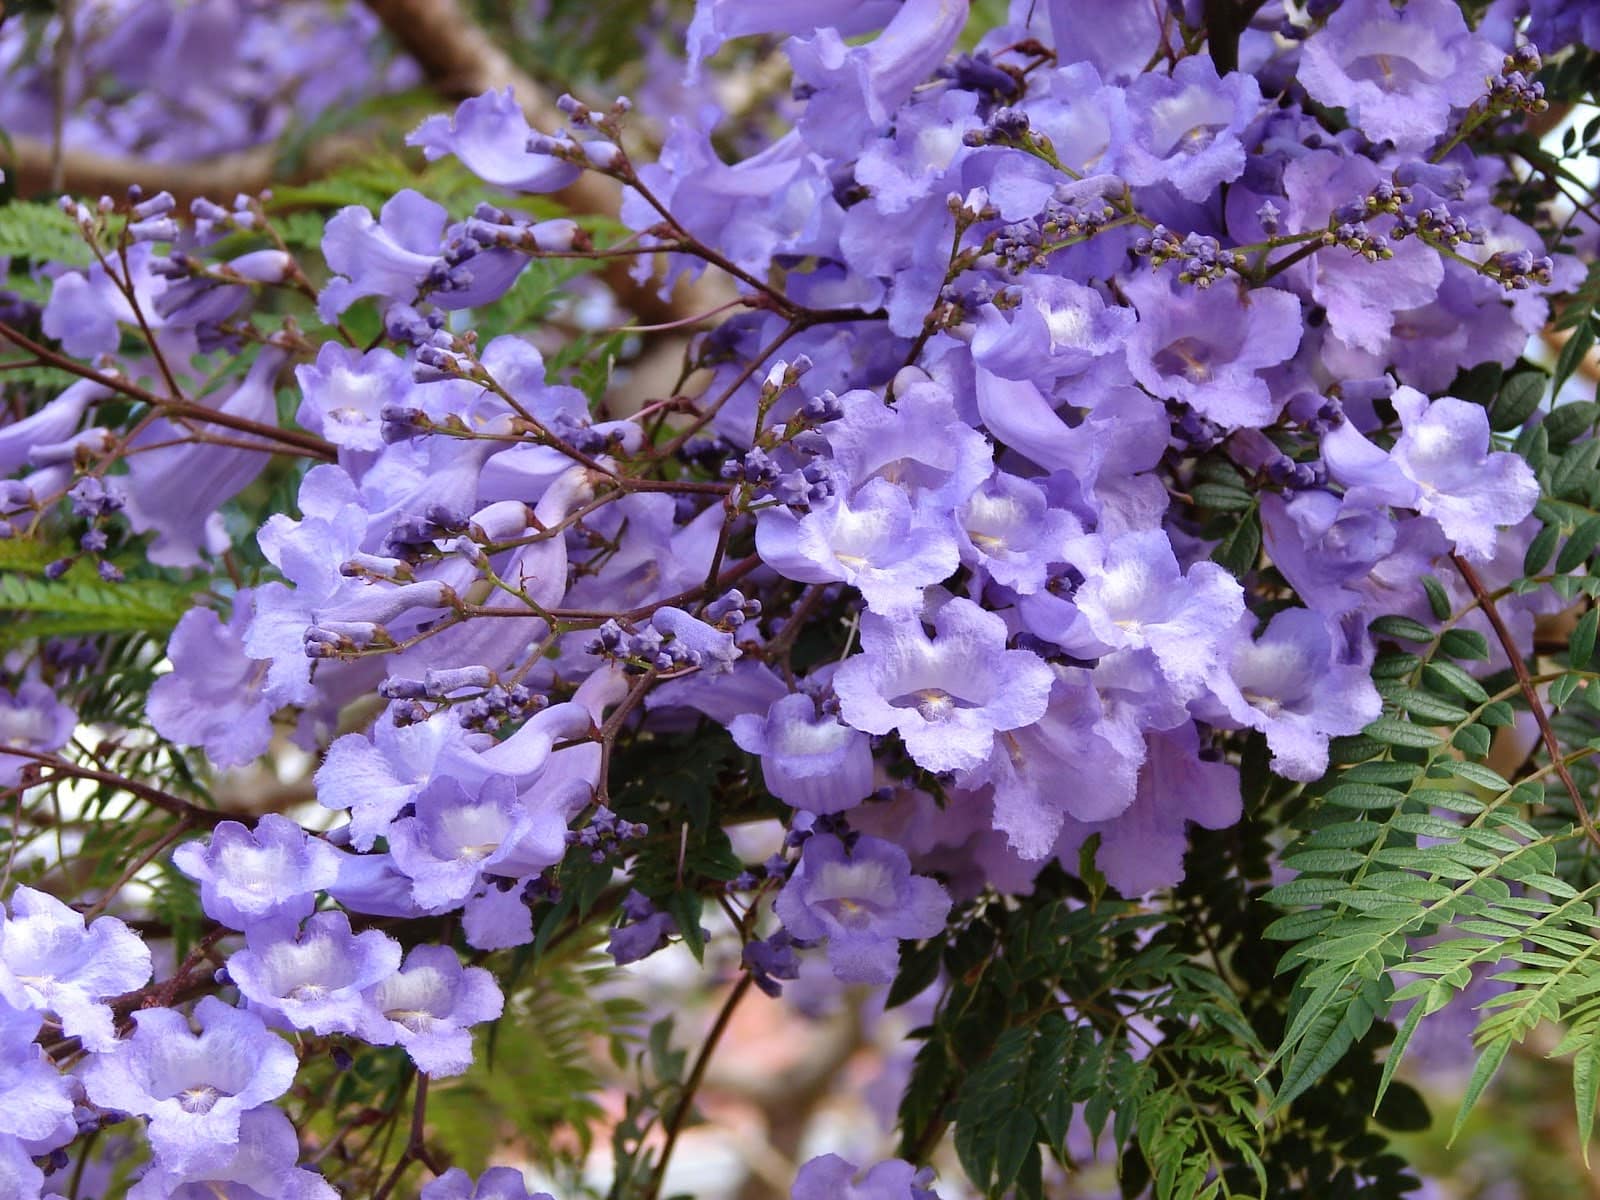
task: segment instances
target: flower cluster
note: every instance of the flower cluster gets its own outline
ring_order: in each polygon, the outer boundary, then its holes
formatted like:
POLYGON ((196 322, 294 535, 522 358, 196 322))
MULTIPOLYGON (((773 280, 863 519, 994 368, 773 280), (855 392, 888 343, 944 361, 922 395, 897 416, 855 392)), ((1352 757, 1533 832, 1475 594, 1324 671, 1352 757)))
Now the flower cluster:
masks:
MULTIPOLYGON (((1329 768, 1329 744, 1380 716, 1368 623, 1383 615, 1433 620, 1429 575, 1457 610, 1473 599, 1456 561, 1501 588, 1524 557, 1540 488, 1526 460, 1497 443, 1483 405, 1448 394, 1462 370, 1511 366, 1583 268, 1501 205, 1504 171, 1465 142, 1472 129, 1544 103, 1514 17, 1472 29, 1452 0, 1283 6, 1291 35, 1252 23, 1229 70, 1162 5, 1055 0, 969 37, 966 0, 851 3, 699 1, 689 35, 691 73, 727 41, 778 33, 793 75, 793 128, 758 153, 725 163, 703 121, 674 118, 657 162, 635 164, 625 147, 628 105, 563 104, 568 129, 534 130, 509 90, 475 96, 410 135, 429 161, 453 157, 490 198, 464 215, 413 189, 327 220, 320 290, 281 245, 255 246, 272 217, 256 198, 182 209, 166 194, 65 207, 96 261, 52 268, 34 339, 6 324, 7 339, 86 363, 84 378, 0 429, 0 529, 12 540, 72 533, 45 575, 123 587, 126 553, 210 587, 174 625, 142 719, 220 773, 257 762, 283 737, 317 758, 314 819, 214 820, 170 855, 213 929, 208 942, 154 986, 151 953, 127 923, 17 887, 0 931, 0 1178, 37 1197, 53 1153, 100 1125, 140 1118, 152 1159, 131 1196, 332 1196, 281 1108, 306 1045, 397 1047, 423 1077, 458 1075, 473 1063, 472 1033, 507 1004, 484 956, 535 947, 577 903, 560 886, 589 878, 617 893, 609 950, 620 966, 681 940, 731 939, 749 979, 774 996, 809 957, 843 984, 892 984, 906 944, 939 938, 968 901, 1027 894, 1045 872, 1094 870, 1128 898, 1180 884, 1190 825, 1220 830, 1241 818, 1239 745, 1259 737, 1278 777, 1314 782, 1329 768), (729 281, 728 315, 685 352, 699 390, 622 415, 598 405, 520 331, 479 338, 480 318, 537 263, 601 253, 574 219, 537 219, 522 198, 558 192, 588 172, 622 185, 620 256, 729 281), (784 828, 771 857, 711 875, 704 827, 631 796, 618 746, 646 747, 701 726, 736 745, 784 828), (254 577, 232 580, 241 497, 289 479, 295 499, 249 530, 254 577), (685 872, 703 871, 735 917, 732 934, 702 930, 682 902, 685 872), (272 300, 310 292, 319 334, 273 318, 272 300), (241 365, 213 381, 204 356, 220 350, 241 365)), ((62 764, 78 717, 52 686, 74 670, 45 654, 14 660, 0 693, 0 786, 22 791, 62 764)), ((234 5, 196 4, 123 25, 95 62, 157 105, 165 58, 187 65, 234 5)), ((794 1199, 927 1200, 929 1175, 901 1159, 859 1170, 831 1154, 801 1169, 794 1199)), ((221 40, 311 111, 357 85, 314 61, 295 66, 234 29, 221 40)), ((425 1200, 529 1197, 520 1173, 439 1172, 425 1200)), ((214 101, 211 150, 259 140, 225 93, 214 101)), ((88 114, 134 140, 151 120, 139 103, 88 114)), ((36 86, 0 103, 0 124, 38 125, 36 86)), ((1535 591, 1500 603, 1520 632, 1551 598, 1535 591)), ((1536 3, 1529 30, 1571 23, 1536 3)))

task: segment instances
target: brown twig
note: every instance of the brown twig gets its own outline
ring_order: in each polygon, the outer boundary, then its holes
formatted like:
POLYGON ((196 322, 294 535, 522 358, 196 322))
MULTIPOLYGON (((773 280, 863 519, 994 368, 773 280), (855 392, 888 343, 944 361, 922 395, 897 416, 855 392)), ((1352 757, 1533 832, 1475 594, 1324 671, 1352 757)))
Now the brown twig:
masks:
POLYGON ((166 812, 202 827, 211 828, 231 818, 226 813, 201 807, 155 787, 112 772, 86 767, 50 754, 8 746, 0 750, 0 757, 19 757, 37 762, 51 769, 55 774, 40 781, 47 782, 64 777, 76 778, 94 781, 123 790, 166 812))
POLYGON ((661 1189, 671 1156, 692 1109, 695 1095, 703 1081, 713 1056, 739 1004, 748 993, 753 983, 753 976, 746 971, 734 985, 719 1011, 684 1084, 677 1103, 663 1124, 665 1138, 657 1164, 642 1200, 655 1200, 661 1189))
MULTIPOLYGON (((100 371, 54 351, 30 338, 7 323, 0 321, 0 337, 49 365, 100 384, 109 390, 150 405, 168 415, 221 426, 256 435, 294 449, 304 454, 330 461, 337 461, 337 449, 324 439, 310 433, 285 429, 193 403, 161 396, 119 376, 100 371)), ((261 452, 272 452, 275 447, 262 445, 261 452)))
POLYGON ((1531 710, 1556 773, 1573 803, 1576 815, 1587 837, 1596 847, 1600 847, 1600 832, 1567 766, 1548 715, 1537 693, 1519 648, 1499 613, 1494 601, 1472 565, 1459 554, 1452 554, 1452 561, 1479 603, 1513 669, 1520 689, 1531 710))

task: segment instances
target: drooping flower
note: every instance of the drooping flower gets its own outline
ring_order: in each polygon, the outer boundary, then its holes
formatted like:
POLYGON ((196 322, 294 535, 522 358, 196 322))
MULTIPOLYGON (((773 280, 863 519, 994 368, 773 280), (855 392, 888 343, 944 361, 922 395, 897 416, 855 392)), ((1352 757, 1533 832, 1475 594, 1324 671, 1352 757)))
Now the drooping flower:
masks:
POLYGON ((313 913, 300 928, 285 920, 258 923, 249 930, 245 947, 229 956, 227 971, 251 1009, 290 1029, 306 1029, 318 1034, 347 1033, 360 1036, 381 1017, 363 993, 398 970, 401 959, 401 946, 378 929, 353 934, 347 914, 337 911, 313 913))
POLYGON ((868 612, 861 622, 862 653, 844 662, 833 679, 845 723, 874 735, 898 731, 912 759, 931 771, 971 770, 988 760, 997 733, 1031 724, 1044 714, 1052 681, 1050 669, 1030 651, 1005 649, 1007 630, 1003 619, 966 599, 952 599, 933 617, 933 637, 915 620, 893 620, 868 612))
POLYGON ((1380 715, 1383 706, 1365 664, 1342 661, 1325 617, 1308 609, 1294 608, 1276 614, 1258 639, 1237 641, 1223 672, 1218 672, 1211 685, 1229 720, 1265 732, 1272 755, 1272 770, 1287 778, 1310 781, 1321 777, 1327 769, 1329 737, 1356 733, 1380 715))
POLYGON ((246 588, 235 594, 232 615, 226 625, 211 608, 198 606, 183 614, 169 640, 167 651, 174 670, 154 681, 146 711, 158 734, 180 745, 202 747, 213 764, 223 768, 244 766, 266 752, 272 735, 272 714, 276 707, 263 690, 268 663, 249 658, 242 641, 254 613, 254 593, 246 588))
POLYGON ((240 1115, 236 1149, 222 1162, 185 1169, 172 1169, 160 1161, 128 1190, 128 1200, 248 1200, 270 1197, 274 1200, 337 1200, 338 1193, 320 1174, 297 1166, 300 1149, 293 1125, 280 1109, 264 1104, 240 1115))
POLYGON ((407 145, 420 146, 429 162, 453 154, 467 169, 487 183, 517 191, 537 193, 555 192, 576 180, 581 168, 553 155, 529 151, 529 143, 535 136, 510 86, 463 100, 453 115, 435 114, 425 119, 407 138, 407 145))
POLYGON ((173 853, 174 865, 200 883, 201 906, 210 918, 233 929, 246 930, 258 922, 281 919, 296 922, 312 913, 317 892, 334 884, 339 872, 339 852, 286 817, 270 813, 261 817, 253 831, 235 821, 224 821, 215 828, 206 842, 186 842, 173 853))
POLYGON ((1205 289, 1173 283, 1169 276, 1152 272, 1130 280, 1124 287, 1141 315, 1127 342, 1127 364, 1134 378, 1155 396, 1185 402, 1201 415, 1226 428, 1263 426, 1271 422, 1279 405, 1261 372, 1293 358, 1302 335, 1301 304, 1293 294, 1269 287, 1246 288, 1225 283, 1205 289))
POLYGON ((150 1118, 148 1136, 162 1169, 173 1172, 204 1171, 227 1160, 240 1141, 243 1114, 286 1093, 296 1073, 296 1054, 286 1041, 269 1031, 259 1017, 206 995, 195 1006, 196 1033, 183 1013, 166 1007, 135 1011, 136 1030, 107 1052, 93 1056, 83 1072, 88 1098, 103 1107, 150 1118))
POLYGON ((420 1194, 420 1200, 553 1200, 546 1192, 530 1193, 521 1171, 508 1167, 499 1166, 486 1169, 475 1183, 467 1172, 459 1168, 451 1168, 425 1186, 420 1194))
POLYGON ((937 1193, 926 1187, 932 1180, 932 1170, 918 1167, 899 1159, 891 1159, 876 1164, 864 1172, 854 1164, 831 1153, 810 1160, 801 1166, 791 1190, 791 1200, 939 1200, 937 1193))
POLYGON ((826 939, 829 962, 838 978, 847 982, 890 983, 895 976, 901 939, 932 937, 943 930, 951 899, 936 881, 911 874, 909 859, 902 847, 881 839, 861 835, 851 847, 834 834, 814 834, 805 843, 799 864, 774 903, 774 910, 792 936, 807 940, 826 939))
POLYGON ((82 915, 51 895, 22 885, 12 895, 9 913, 0 928, 0 999, 19 1009, 31 1009, 58 1017, 65 1035, 79 1037, 88 1050, 105 1050, 115 1041, 111 1009, 105 1001, 142 986, 152 974, 151 953, 137 934, 115 917, 101 916, 86 925, 82 915))
POLYGON ((1386 454, 1346 421, 1323 436, 1323 452, 1330 474, 1347 488, 1347 498, 1410 508, 1435 520, 1465 558, 1484 561, 1494 554, 1497 528, 1516 524, 1532 512, 1541 492, 1529 465, 1517 454, 1492 450, 1487 412, 1483 407, 1447 396, 1431 402, 1413 388, 1401 387, 1390 400, 1401 419, 1402 433, 1386 454))
POLYGON ((1126 89, 1133 134, 1122 162, 1121 175, 1135 185, 1167 184, 1191 202, 1204 200, 1223 184, 1238 178, 1245 168, 1245 151, 1240 135, 1261 109, 1261 89, 1253 76, 1235 71, 1220 79, 1209 55, 1197 54, 1183 57, 1169 73, 1152 71, 1138 76, 1126 89))
POLYGON ((422 944, 410 950, 400 970, 372 987, 365 996, 383 1016, 382 1027, 363 1036, 377 1044, 400 1043, 422 1073, 435 1077, 461 1074, 472 1064, 471 1026, 500 1016, 504 1000, 489 971, 479 967, 463 967, 454 950, 448 947, 422 944))
POLYGON ((1468 29, 1460 7, 1451 0, 1410 0, 1398 8, 1388 0, 1345 0, 1304 46, 1297 77, 1312 98, 1325 105, 1345 109, 1354 125, 1374 141, 1392 141, 1400 151, 1424 149, 1447 130, 1452 109, 1466 107, 1486 92, 1486 79, 1495 76, 1502 57, 1500 49, 1468 29))
POLYGON ((834 715, 819 711, 812 697, 798 692, 780 697, 760 716, 749 712, 734 717, 728 728, 735 742, 745 751, 761 756, 764 783, 774 796, 795 807, 818 814, 838 813, 859 803, 874 789, 873 766, 868 737, 840 722, 834 715))
POLYGON ((38 679, 24 678, 13 690, 0 689, 0 788, 16 786, 22 773, 34 760, 17 754, 6 754, 6 747, 37 753, 46 753, 60 749, 69 741, 77 724, 77 714, 57 696, 54 690, 38 679))

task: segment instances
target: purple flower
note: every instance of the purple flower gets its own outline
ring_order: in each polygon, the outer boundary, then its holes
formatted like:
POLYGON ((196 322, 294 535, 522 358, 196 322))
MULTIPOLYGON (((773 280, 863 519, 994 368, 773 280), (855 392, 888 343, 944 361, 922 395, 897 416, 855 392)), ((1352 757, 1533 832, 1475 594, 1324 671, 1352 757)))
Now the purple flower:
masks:
POLYGON ((7 420, 0 424, 0 476, 9 475, 30 463, 30 454, 37 447, 61 443, 70 439, 90 405, 113 395, 108 388, 92 380, 84 379, 72 384, 38 410, 20 420, 7 420))
POLYGON ((1209 56, 1202 54, 1182 58, 1169 74, 1154 71, 1139 75, 1126 89, 1133 135, 1122 160, 1121 175, 1134 185, 1167 184, 1188 200, 1204 201, 1223 184, 1238 178, 1245 168, 1245 152, 1240 136, 1261 109, 1261 91, 1254 77, 1234 71, 1220 79, 1209 56))
POLYGON ((779 0, 696 0, 694 16, 687 32, 688 81, 697 82, 702 64, 727 40, 761 34, 805 35, 829 26, 846 38, 879 28, 896 12, 899 0, 779 0))
POLYGON ((1539 485, 1527 463, 1515 453, 1492 451, 1487 413, 1482 407, 1448 396, 1432 402, 1412 388, 1400 387, 1391 399, 1404 430, 1389 452, 1382 451, 1347 422, 1323 435, 1323 452, 1331 476, 1346 487, 1349 500, 1374 501, 1413 509, 1436 522, 1466 558, 1482 562, 1494 554, 1497 527, 1515 525, 1532 512, 1539 497, 1539 485))
POLYGON ((321 1034, 346 1033, 362 1036, 380 1016, 362 993, 399 970, 401 946, 378 929, 352 934, 349 917, 341 911, 315 912, 300 929, 285 921, 262 922, 250 927, 245 948, 229 956, 227 971, 251 1009, 287 1027, 321 1034))
MULTIPOLYGON (((144 427, 129 443, 133 448, 154 447, 128 456, 126 514, 135 532, 155 531, 148 553, 151 561, 164 566, 188 566, 199 564, 201 553, 221 554, 230 544, 217 509, 247 486, 267 464, 272 445, 261 441, 259 450, 195 442, 181 442, 187 431, 160 417, 144 427)), ((275 376, 286 358, 285 352, 270 346, 262 350, 240 383, 218 403, 209 405, 230 415, 272 425, 276 424, 275 376)))
POLYGON ((318 1173, 298 1167, 299 1140, 288 1117, 276 1107, 264 1105, 240 1115, 236 1149, 223 1163, 173 1171, 160 1161, 128 1191, 128 1200, 215 1200, 220 1197, 236 1200, 271 1197, 275 1200, 337 1200, 338 1194, 318 1173))
POLYGON ((972 152, 963 145, 963 134, 984 124, 976 114, 979 96, 972 92, 951 90, 927 102, 907 104, 896 116, 893 136, 877 140, 862 155, 855 167, 856 180, 871 191, 876 208, 889 215, 903 212, 934 191, 948 191, 947 181, 957 177, 963 160, 972 152))
POLYGON ((1324 105, 1345 109, 1353 124, 1375 142, 1391 141, 1401 150, 1423 150, 1448 129, 1452 109, 1467 106, 1486 92, 1486 79, 1497 74, 1502 54, 1493 44, 1469 31, 1459 6, 1450 0, 1411 0, 1398 9, 1388 0, 1345 0, 1323 28, 1305 42, 1297 77, 1311 97, 1324 105))
POLYGON ((864 1173, 854 1164, 831 1153, 807 1161, 799 1170, 791 1191, 791 1200, 939 1200, 938 1195, 925 1186, 933 1179, 931 1169, 917 1167, 898 1158, 879 1162, 864 1173))
POLYGON ((808 98, 797 125, 802 138, 818 153, 848 157, 863 148, 871 135, 889 123, 894 112, 943 60, 968 20, 968 0, 907 0, 879 35, 864 45, 848 46, 835 28, 821 28, 810 38, 792 40, 786 45, 797 85, 808 98))
POLYGON ((201 746, 212 763, 222 768, 244 766, 266 752, 272 736, 272 714, 277 706, 263 692, 268 663, 248 657, 242 638, 253 616, 254 593, 246 589, 235 594, 232 617, 225 626, 214 609, 193 607, 180 619, 166 647, 174 670, 155 680, 146 711, 158 734, 182 746, 201 746))
POLYGON ((762 510, 757 524, 757 548, 764 562, 788 578, 811 583, 843 581, 857 588, 875 612, 901 612, 919 607, 924 589, 949 577, 960 564, 952 521, 937 512, 915 507, 905 488, 882 478, 873 478, 849 495, 837 494, 831 502, 798 516, 782 505, 762 510))
POLYGON ((530 1193, 521 1172, 511 1167, 490 1167, 484 1171, 475 1185, 469 1174, 460 1168, 452 1168, 425 1186, 420 1194, 420 1200, 553 1200, 547 1193, 530 1193))
POLYGON ((624 899, 621 905, 622 921, 610 931, 607 949, 617 967, 646 959, 667 946, 672 936, 680 932, 678 921, 672 914, 657 908, 651 900, 634 889, 624 899))
POLYGON ((358 733, 346 735, 334 741, 315 777, 319 802, 330 809, 350 809, 350 840, 357 850, 369 850, 376 839, 385 835, 393 818, 433 779, 439 760, 451 748, 485 740, 466 733, 449 714, 404 726, 397 726, 387 714, 374 725, 371 736, 358 733))
POLYGON ((18 1200, 37 1200, 44 1184, 44 1175, 33 1161, 32 1155, 19 1139, 10 1135, 0 1135, 0 1194, 18 1200))
POLYGON ((242 1115, 286 1093, 296 1073, 296 1054, 289 1044, 268 1030, 260 1018, 207 995, 195 1006, 196 1033, 184 1015, 170 1008, 143 1009, 135 1013, 136 1031, 108 1052, 94 1055, 83 1072, 88 1097, 99 1106, 150 1118, 149 1139, 162 1169, 182 1174, 222 1163, 240 1140, 242 1115))
POLYGON ((1134 803, 1120 815, 1107 821, 1078 825, 1065 831, 1058 852, 1069 869, 1074 868, 1077 848, 1094 833, 1102 835, 1096 863, 1114 888, 1129 897, 1176 885, 1184 878, 1183 858, 1187 848, 1186 825, 1190 820, 1210 829, 1225 828, 1238 820, 1242 810, 1237 767, 1201 757, 1195 725, 1188 722, 1170 731, 1149 734, 1147 754, 1134 803))
POLYGON ((861 622, 862 653, 840 665, 833 681, 845 723, 875 735, 897 730, 913 760, 930 771, 970 770, 986 762, 997 733, 1029 725, 1044 714, 1052 681, 1050 668, 1033 652, 1006 649, 1007 629, 1003 619, 966 599, 952 599, 933 618, 934 636, 930 637, 917 619, 891 620, 869 611, 861 622))
POLYGON ((83 916, 54 897, 22 885, 12 895, 9 915, 0 928, 0 998, 14 1007, 56 1014, 66 1035, 79 1037, 87 1049, 102 1050, 114 1043, 112 1013, 105 1000, 139 988, 151 977, 152 955, 137 934, 115 917, 101 916, 86 926, 83 916))
POLYGON ((1258 639, 1237 642, 1225 669, 1212 681, 1212 689, 1232 722, 1265 732, 1272 755, 1272 770, 1287 778, 1308 781, 1320 778, 1327 770, 1329 737, 1356 733, 1380 715, 1383 705, 1364 664, 1340 661, 1339 646, 1324 615, 1297 607, 1276 614, 1258 639))
POLYGON ((392 860, 413 882, 413 899, 423 908, 434 909, 464 903, 484 874, 513 878, 534 874, 559 862, 565 853, 565 814, 551 803, 525 804, 519 799, 515 782, 507 775, 495 775, 470 791, 454 778, 440 777, 416 794, 415 815, 395 821, 388 830, 392 860))
POLYGON ((297 366, 295 374, 303 396, 296 420, 303 426, 345 449, 375 451, 384 448, 380 415, 385 406, 403 404, 412 388, 412 372, 403 359, 386 349, 376 348, 363 354, 331 340, 323 345, 314 364, 297 366))
POLYGON ((403 189, 384 204, 376 221, 365 207, 348 206, 327 222, 322 243, 323 254, 334 276, 319 294, 318 313, 329 323, 358 300, 370 296, 390 302, 412 303, 425 291, 444 308, 465 308, 494 301, 510 287, 529 259, 509 250, 481 249, 461 236, 454 237, 455 265, 448 265, 441 255, 446 248, 448 215, 443 207, 412 189, 403 189))
MULTIPOLYGON (((1309 278, 1310 298, 1326 309, 1329 328, 1338 339, 1372 353, 1386 356, 1396 315, 1432 302, 1445 276, 1440 254, 1417 238, 1389 239, 1392 256, 1378 264, 1340 246, 1319 250, 1309 262, 1285 275, 1286 279, 1309 278)), ((1335 209, 1366 196, 1389 179, 1371 159, 1319 149, 1295 159, 1284 169, 1283 182, 1292 228, 1311 229, 1324 226, 1335 209)), ((1370 234, 1386 237, 1395 219, 1381 214, 1365 221, 1370 234)))
POLYGON ((1019 282, 1018 306, 1003 310, 990 303, 979 310, 972 346, 973 360, 984 369, 1008 379, 1045 380, 1080 376, 1100 363, 1117 364, 1117 354, 1139 318, 1132 307, 1107 304, 1096 289, 1053 275, 1028 274, 1019 282))
POLYGON ((77 714, 57 698, 53 690, 39 680, 25 678, 12 690, 0 690, 0 789, 15 786, 32 760, 5 753, 6 746, 37 753, 51 752, 61 748, 69 741, 77 724, 77 714))
POLYGON ((1141 315, 1127 342, 1127 363, 1135 379, 1155 396, 1189 404, 1197 413, 1227 428, 1264 426, 1271 422, 1279 406, 1261 372, 1293 358, 1303 331, 1300 300, 1291 293, 1267 287, 1250 289, 1226 283, 1208 288, 1172 284, 1170 276, 1155 272, 1134 277, 1124 287, 1141 315))
POLYGON ((1194 691, 1219 659, 1245 606, 1241 587, 1227 571, 1213 562, 1199 562, 1182 572, 1166 534, 1156 529, 1125 534, 1107 543, 1085 538, 1071 562, 1086 577, 1072 601, 1085 620, 1092 640, 1085 642, 1071 636, 1076 630, 1063 631, 1065 648, 1084 657, 1094 657, 1108 649, 1150 649, 1174 687, 1194 691))
MULTIPOLYGON (((77 1136, 72 1089, 65 1075, 34 1040, 41 1026, 39 1014, 22 1011, 0 1004, 0 1138, 20 1138, 30 1143, 53 1142, 60 1146, 77 1136)), ((3 1190, 4 1167, 0 1165, 0 1195, 11 1195, 3 1190)))
POLYGON ((1000 735, 988 771, 994 790, 994 826, 1004 832, 1016 853, 1029 861, 1048 857, 1066 818, 1088 822, 1112 819, 1132 805, 1146 748, 1141 727, 1126 714, 1112 714, 1083 669, 1060 671, 1047 712, 1036 724, 1000 735))
POLYGON ((452 154, 477 177, 493 185, 522 192, 541 193, 556 191, 577 180, 581 168, 560 158, 528 150, 530 140, 536 136, 515 99, 510 85, 501 91, 490 91, 463 101, 452 116, 436 114, 425 119, 406 139, 408 145, 420 146, 429 162, 452 154))
POLYGON ((499 1017, 504 999, 488 971, 478 967, 463 967, 454 951, 445 946, 417 945, 407 955, 402 969, 369 990, 366 997, 380 1011, 384 1028, 371 1030, 365 1039, 381 1045, 400 1043, 422 1073, 435 1077, 461 1074, 472 1064, 471 1025, 499 1017))
POLYGON ((317 891, 331 887, 339 873, 339 852, 289 819, 275 813, 261 816, 253 832, 237 821, 220 822, 206 842, 187 842, 174 852, 173 862, 184 874, 199 881, 201 904, 208 917, 232 929, 245 930, 262 921, 282 919, 297 923, 313 911, 317 891))
POLYGON ((873 765, 868 737, 826 713, 819 713, 810 695, 788 694, 775 701, 762 717, 750 712, 734 717, 728 728, 735 742, 745 751, 761 756, 764 783, 772 794, 791 806, 818 814, 836 813, 856 805, 874 790, 873 765))
POLYGON ((897 970, 900 938, 931 938, 943 931, 951 899, 936 881, 911 874, 907 853, 893 842, 867 836, 858 837, 851 848, 833 834, 815 834, 806 841, 798 865, 774 902, 774 911, 792 936, 808 941, 826 939, 828 958, 835 975, 845 982, 890 983, 897 970))
POLYGON ((1050 564, 1063 560, 1068 540, 1082 532, 1078 521, 1068 512, 1050 505, 1044 490, 1033 481, 1004 472, 998 472, 973 494, 958 515, 958 527, 963 535, 962 560, 981 569, 998 583, 1024 596, 1044 588, 1050 564))
POLYGON ((1061 66, 1066 67, 1079 63, 1089 63, 1110 81, 1121 82, 1140 77, 1152 55, 1164 47, 1163 21, 1166 15, 1164 7, 1141 3, 1105 5, 1097 0, 1048 0, 1044 6, 1048 13, 1052 38, 1061 66))

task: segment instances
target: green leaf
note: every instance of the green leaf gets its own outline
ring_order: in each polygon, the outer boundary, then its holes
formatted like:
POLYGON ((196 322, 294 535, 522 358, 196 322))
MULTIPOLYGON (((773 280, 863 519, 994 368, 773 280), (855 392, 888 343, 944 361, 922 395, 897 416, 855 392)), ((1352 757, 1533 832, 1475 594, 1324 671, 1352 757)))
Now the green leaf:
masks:
POLYGON ((1365 727, 1364 735, 1384 744, 1418 748, 1431 748, 1440 744, 1444 739, 1433 730, 1394 718, 1380 718, 1365 727))
POLYGON ((1445 661, 1433 661, 1423 666, 1423 677, 1428 683, 1452 692, 1476 704, 1487 702, 1490 696, 1477 680, 1456 664, 1445 661))
POLYGON ((1550 477, 1550 489, 1557 497, 1575 500, 1583 499, 1591 492, 1597 480, 1595 468, 1600 462, 1600 441, 1589 439, 1572 446, 1563 454, 1550 477))
POLYGON ((1600 515, 1586 520, 1578 526, 1567 540, 1556 560, 1555 571, 1560 574, 1564 574, 1577 568, 1587 560, 1600 542, 1600 515))
POLYGON ((17 644, 29 636, 27 631, 39 621, 59 622, 79 633, 122 633, 140 631, 163 633, 171 629, 190 606, 192 595, 204 585, 186 587, 157 580, 129 580, 115 584, 69 576, 54 581, 17 574, 0 575, 0 610, 42 614, 33 620, 0 622, 0 647, 17 644))
POLYGON ((1443 621, 1450 617, 1453 607, 1449 597, 1440 581, 1432 575, 1423 575, 1421 582, 1428 599, 1430 610, 1436 620, 1443 621))
POLYGON ((1368 629, 1374 634, 1414 642, 1425 643, 1433 641, 1433 632, 1421 623, 1411 618, 1398 615, 1386 615, 1373 620, 1368 629))
POLYGON ((1190 494, 1198 507, 1219 512, 1242 512, 1250 510, 1256 502, 1252 493, 1242 488, 1214 483, 1199 483, 1190 488, 1190 494))
POLYGON ((1558 525, 1550 524, 1542 528, 1530 542, 1525 554, 1523 564, 1523 573, 1527 576, 1538 575, 1549 561, 1561 537, 1558 525))
POLYGON ((1261 528, 1258 510, 1252 508, 1243 517, 1239 523, 1215 549, 1212 554, 1212 559, 1237 577, 1242 577, 1255 567, 1261 550, 1261 528))
POLYGON ((1498 432, 1505 432, 1521 426, 1538 407, 1548 385, 1548 376, 1537 370, 1517 372, 1504 379, 1499 395, 1491 408, 1490 421, 1492 429, 1498 432))
POLYGON ((1441 652, 1452 658, 1473 661, 1487 661, 1489 657, 1489 649, 1487 640, 1484 635, 1474 630, 1456 628, 1446 631, 1440 638, 1439 647, 1441 652))
MULTIPOLYGON (((1552 381, 1553 394, 1559 395, 1562 388, 1595 343, 1595 331, 1591 321, 1585 321, 1577 327, 1572 335, 1562 347, 1557 359, 1552 381)), ((1574 436, 1586 425, 1594 423, 1592 416, 1572 431, 1574 436)), ((1576 407, 1573 405, 1563 405, 1554 410, 1547 422, 1564 408, 1576 407)), ((1600 409, 1590 405, 1597 413, 1600 409)), ((1556 444, 1552 434, 1552 445, 1556 444)))
POLYGON ((1595 646, 1597 630, 1600 626, 1600 609, 1591 608, 1578 621, 1569 641, 1569 662, 1572 669, 1579 670, 1586 668, 1592 657, 1595 646))
POLYGON ((1452 1145, 1463 1129, 1467 1118, 1483 1091, 1503 1061, 1512 1043, 1510 1035, 1493 1040, 1481 1053, 1467 1084, 1448 1141, 1452 1145))

